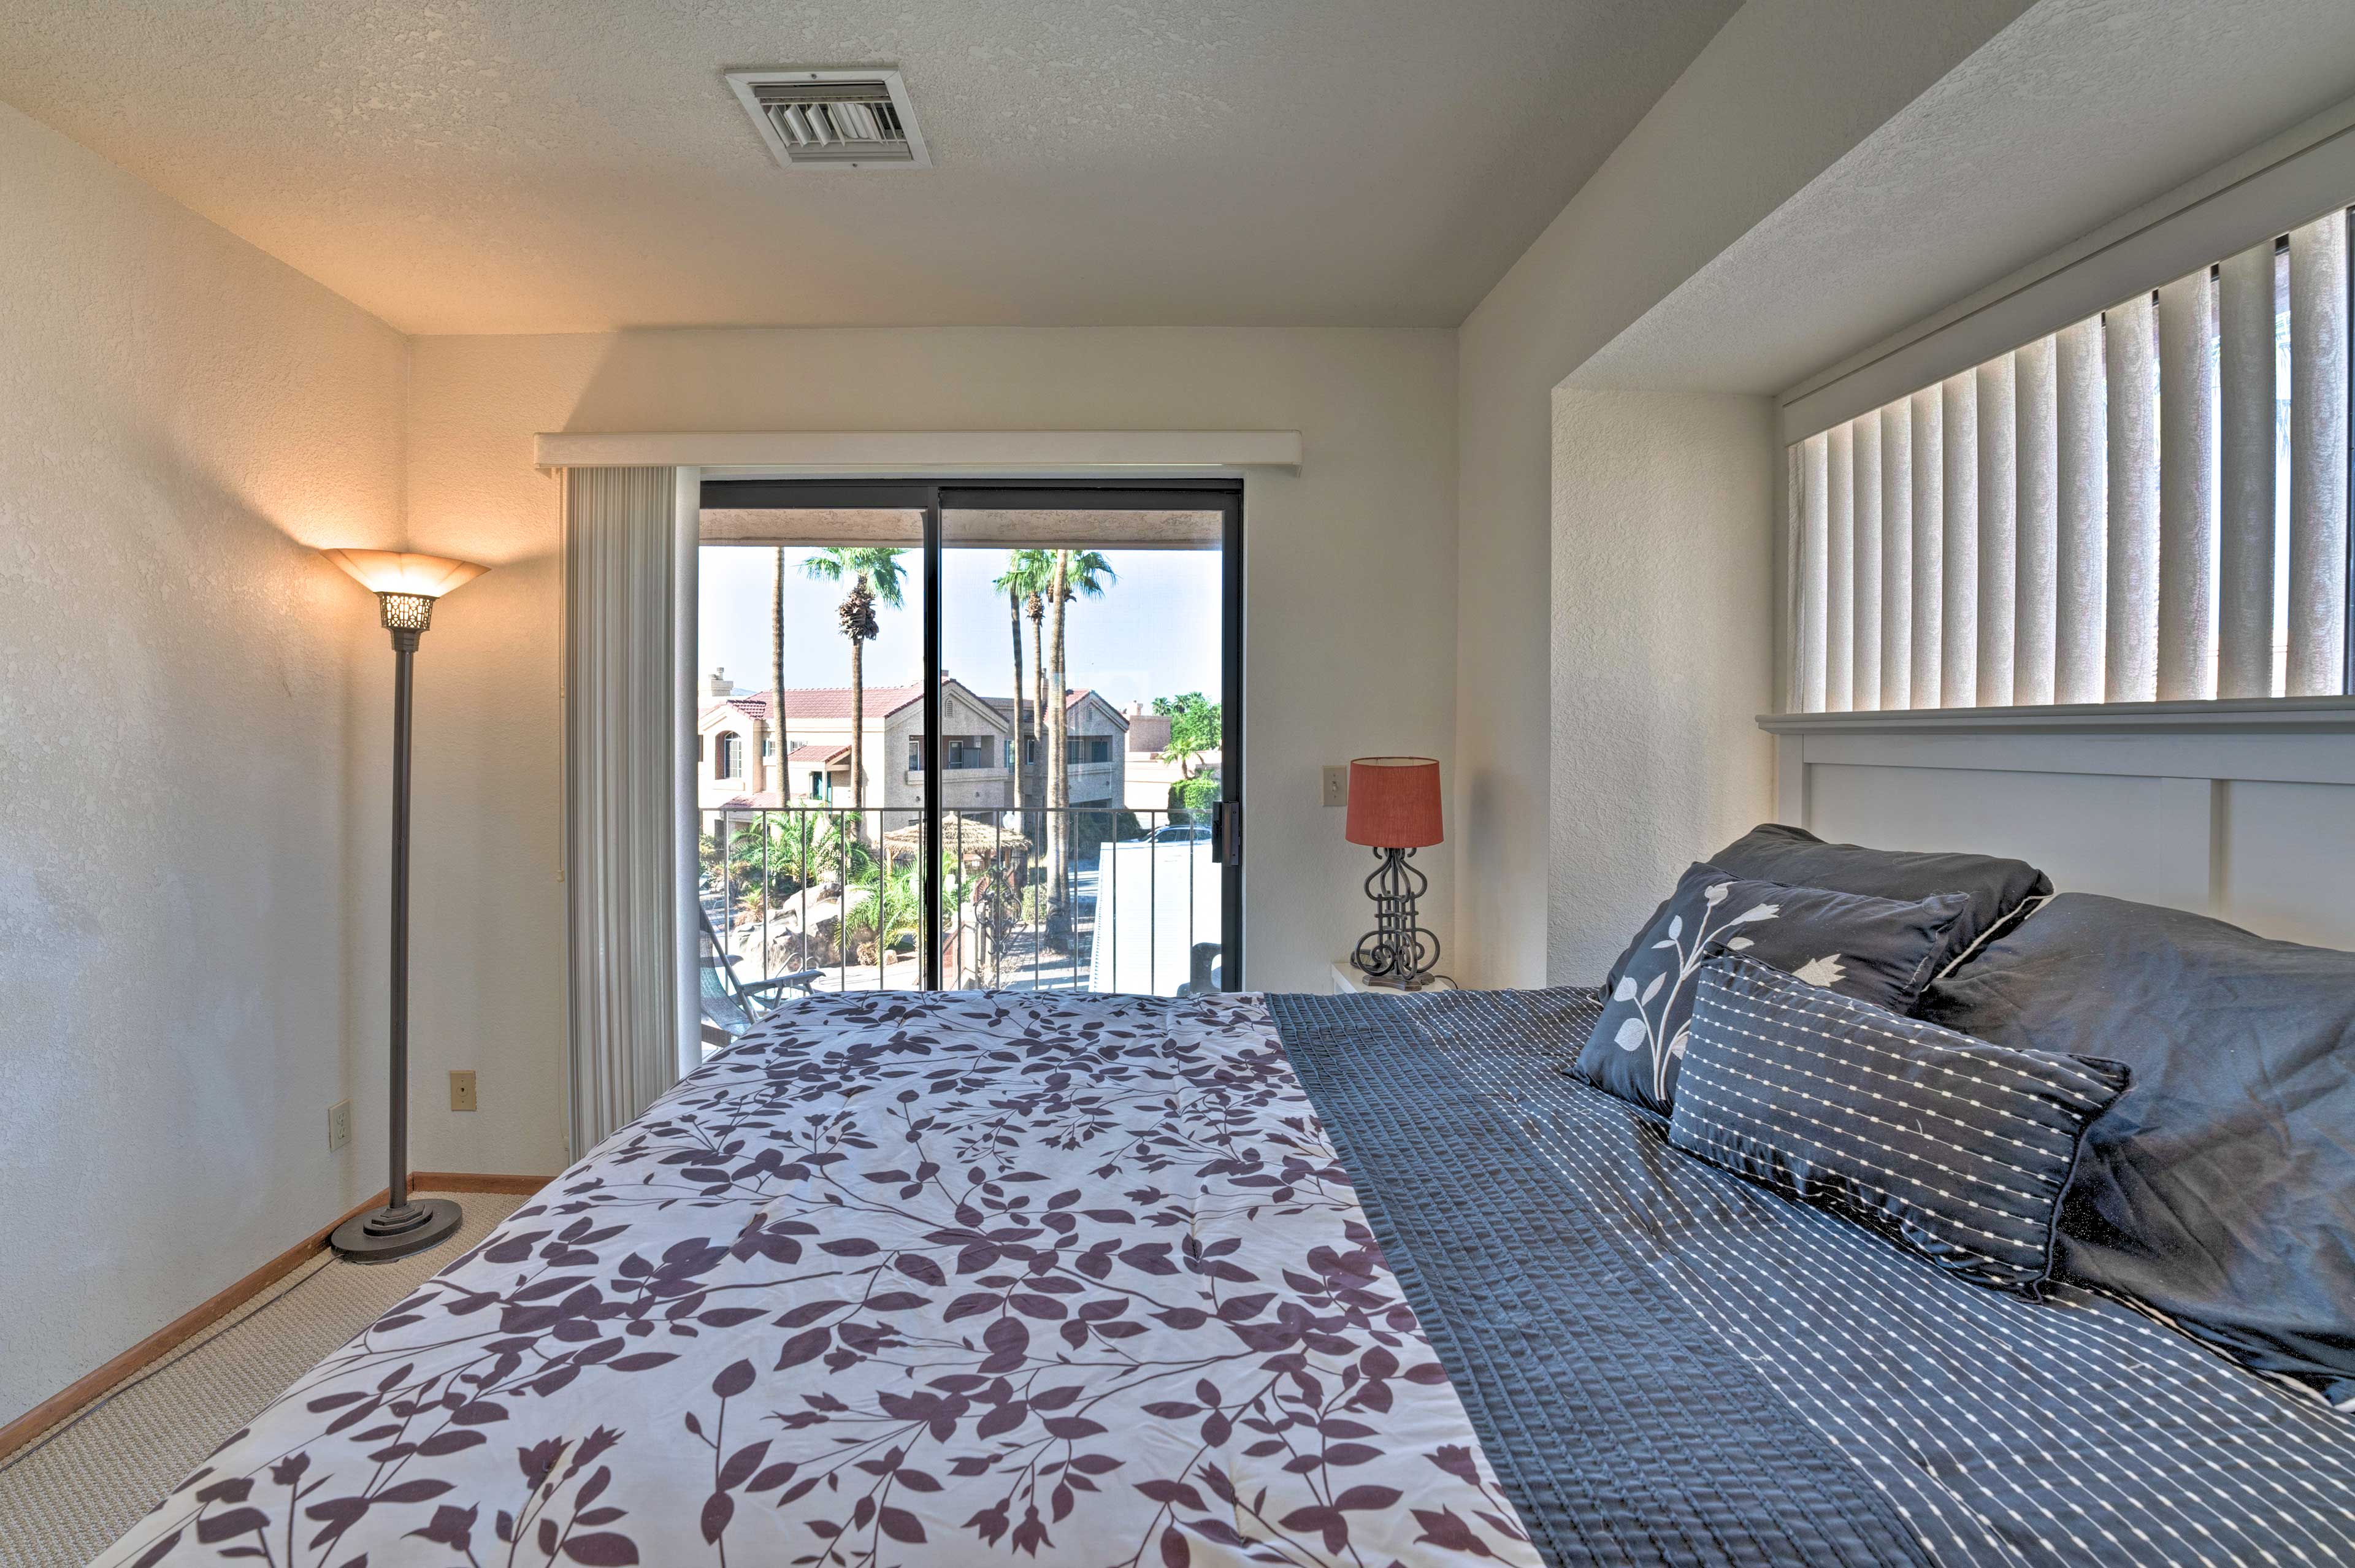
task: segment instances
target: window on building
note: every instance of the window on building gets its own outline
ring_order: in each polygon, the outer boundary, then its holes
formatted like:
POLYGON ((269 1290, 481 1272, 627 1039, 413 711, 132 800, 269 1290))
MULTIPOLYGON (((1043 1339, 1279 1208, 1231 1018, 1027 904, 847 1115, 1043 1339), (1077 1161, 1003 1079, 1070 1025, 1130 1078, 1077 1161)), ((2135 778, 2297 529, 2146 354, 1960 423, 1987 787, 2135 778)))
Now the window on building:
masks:
POLYGON ((1791 446, 1791 709, 1803 712, 2313 697, 2350 689, 2349 215, 2339 211, 1791 446))
MULTIPOLYGON (((943 737, 943 768, 948 771, 985 769, 994 765, 994 738, 986 735, 951 735, 943 737)), ((922 736, 915 735, 909 740, 909 772, 921 772, 922 765, 922 736)))
POLYGON ((1112 740, 1108 737, 1073 734, 1068 737, 1070 760, 1075 764, 1109 763, 1112 759, 1112 740))
POLYGON ((734 732, 728 732, 719 736, 713 776, 722 779, 731 779, 742 776, 742 736, 734 732))
POLYGON ((809 794, 813 798, 822 801, 830 800, 830 791, 826 774, 822 772, 813 771, 809 776, 809 794))
POLYGON ((773 760, 776 754, 776 737, 773 730, 764 731, 762 741, 762 755, 764 760, 773 760))

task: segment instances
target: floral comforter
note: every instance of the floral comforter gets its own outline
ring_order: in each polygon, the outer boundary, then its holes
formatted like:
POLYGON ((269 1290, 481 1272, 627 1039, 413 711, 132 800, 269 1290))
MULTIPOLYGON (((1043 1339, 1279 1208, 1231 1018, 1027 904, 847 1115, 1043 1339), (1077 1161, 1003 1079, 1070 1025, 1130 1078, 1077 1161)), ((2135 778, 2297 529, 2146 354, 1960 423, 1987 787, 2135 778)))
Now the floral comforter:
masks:
POLYGON ((1257 999, 984 995, 832 997, 797 1005, 703 1067, 262 1413, 100 1561, 104 1568, 232 1560, 270 1565, 834 1563, 1422 1564, 1537 1561, 1257 999))

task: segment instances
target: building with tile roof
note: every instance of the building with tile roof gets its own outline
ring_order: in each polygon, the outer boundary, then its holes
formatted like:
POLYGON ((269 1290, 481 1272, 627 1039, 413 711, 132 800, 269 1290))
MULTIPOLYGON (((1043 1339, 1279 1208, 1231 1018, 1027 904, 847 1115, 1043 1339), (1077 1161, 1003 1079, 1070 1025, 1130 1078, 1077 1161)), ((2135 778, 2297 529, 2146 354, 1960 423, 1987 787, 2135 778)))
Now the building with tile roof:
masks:
MULTIPOLYGON (((698 715, 697 764, 698 804, 707 833, 725 813, 805 805, 847 806, 851 802, 850 688, 788 688, 780 705, 774 692, 739 693, 721 671, 707 677, 706 701, 698 715), (780 762, 775 718, 781 708, 786 753, 780 762)), ((1015 704, 1010 698, 983 696, 951 677, 943 681, 943 805, 968 812, 1011 808, 1015 704)), ((866 805, 883 810, 886 830, 906 825, 924 801, 921 752, 924 709, 921 685, 867 687, 863 696, 863 756, 866 805)), ((1113 807, 1124 805, 1128 719, 1092 688, 1075 688, 1067 695, 1072 805, 1113 807)), ((1027 781, 1040 777, 1044 761, 1033 738, 1025 762, 1027 781)), ((1025 789, 1031 805, 1042 792, 1025 789)))

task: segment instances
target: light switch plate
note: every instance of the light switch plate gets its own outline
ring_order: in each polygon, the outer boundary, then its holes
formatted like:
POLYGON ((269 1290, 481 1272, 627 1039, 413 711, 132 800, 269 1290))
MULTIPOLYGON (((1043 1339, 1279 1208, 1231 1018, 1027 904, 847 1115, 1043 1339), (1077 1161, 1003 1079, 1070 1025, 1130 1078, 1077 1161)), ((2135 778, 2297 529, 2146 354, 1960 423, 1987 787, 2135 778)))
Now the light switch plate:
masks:
POLYGON ((1321 787, 1321 804, 1327 807, 1347 806, 1348 771, 1347 764, 1323 766, 1321 787))
POLYGON ((450 1108, 454 1112, 472 1112, 477 1109, 476 1072, 471 1070, 450 1072, 450 1108))
POLYGON ((351 1104, 347 1099, 337 1103, 328 1108, 328 1147, 331 1151, 340 1150, 348 1146, 351 1136, 351 1104))

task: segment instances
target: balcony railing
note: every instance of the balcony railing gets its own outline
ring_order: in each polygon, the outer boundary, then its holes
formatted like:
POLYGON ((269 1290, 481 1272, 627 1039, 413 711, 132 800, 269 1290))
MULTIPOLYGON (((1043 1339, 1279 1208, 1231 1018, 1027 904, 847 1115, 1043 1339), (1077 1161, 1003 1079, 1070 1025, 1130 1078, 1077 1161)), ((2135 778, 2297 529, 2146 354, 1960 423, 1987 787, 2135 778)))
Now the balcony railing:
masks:
MULTIPOLYGON (((946 808, 942 810, 941 984, 949 987, 1122 991, 1165 995, 1215 987, 1221 933, 1220 868, 1212 862, 1208 809, 946 808)), ((871 806, 862 812, 810 805, 773 808, 704 808, 699 886, 704 909, 741 983, 784 980, 781 1006, 801 993, 921 989, 923 985, 923 810, 871 806)))

